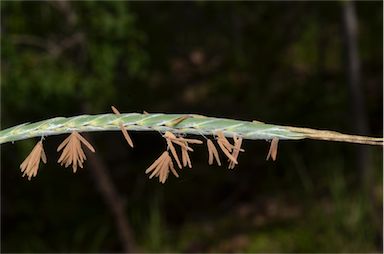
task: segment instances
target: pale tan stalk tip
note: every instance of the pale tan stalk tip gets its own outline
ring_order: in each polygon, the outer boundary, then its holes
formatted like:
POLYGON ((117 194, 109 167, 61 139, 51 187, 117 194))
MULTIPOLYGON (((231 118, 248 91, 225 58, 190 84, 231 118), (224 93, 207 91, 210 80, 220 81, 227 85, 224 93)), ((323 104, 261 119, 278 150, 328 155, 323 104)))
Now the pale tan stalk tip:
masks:
POLYGON ((58 158, 58 163, 67 167, 72 164, 74 174, 77 170, 77 166, 83 169, 83 163, 86 159, 85 154, 80 144, 84 144, 90 151, 95 152, 95 150, 91 144, 83 137, 82 137, 78 132, 74 131, 58 146, 57 151, 63 150, 61 155, 59 159, 58 158))
POLYGON ((267 156, 266 160, 269 160, 270 156, 274 162, 275 161, 277 156, 277 152, 279 139, 275 137, 274 137, 271 142, 270 148, 267 156))
POLYGON ((34 178, 37 174, 38 169, 40 161, 41 159, 45 164, 47 161, 46 155, 43 148, 43 146, 42 141, 39 141, 32 150, 30 154, 27 157, 21 164, 20 167, 22 173, 23 171, 23 178, 26 174, 28 176, 28 180, 31 180, 32 175, 34 178))

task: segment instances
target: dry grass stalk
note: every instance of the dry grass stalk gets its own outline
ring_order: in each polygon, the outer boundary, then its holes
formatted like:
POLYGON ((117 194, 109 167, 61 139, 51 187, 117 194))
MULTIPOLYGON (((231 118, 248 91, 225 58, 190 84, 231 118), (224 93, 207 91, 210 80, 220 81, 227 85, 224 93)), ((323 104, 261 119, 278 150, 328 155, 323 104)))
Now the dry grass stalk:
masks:
POLYGON ((57 149, 58 152, 63 149, 63 151, 58 161, 61 165, 65 165, 65 167, 72 165, 73 170, 74 174, 77 170, 77 166, 79 165, 79 167, 83 168, 83 163, 86 159, 86 157, 84 151, 82 150, 81 143, 85 145, 90 151, 95 152, 95 150, 90 143, 77 132, 73 131, 69 137, 68 137, 61 143, 57 149))
MULTIPOLYGON (((234 146, 232 154, 232 156, 237 160, 240 150, 242 153, 245 150, 241 149, 242 141, 242 137, 236 137, 235 134, 233 138, 234 140, 234 146)), ((232 161, 230 161, 228 169, 234 169, 235 165, 236 164, 232 161)))
POLYGON ((176 177, 179 177, 175 169, 171 158, 167 150, 145 171, 146 175, 152 171, 152 173, 149 177, 150 179, 154 177, 154 176, 159 177, 159 182, 164 183, 165 183, 166 180, 168 176, 170 169, 176 177))
POLYGON ((168 148, 171 152, 177 164, 181 170, 182 166, 186 167, 187 165, 191 168, 192 167, 190 158, 188 152, 188 151, 193 152, 193 149, 188 145, 191 144, 202 144, 202 141, 195 139, 188 139, 180 137, 176 137, 172 132, 167 131, 163 136, 166 140, 168 148), (180 146, 182 150, 182 160, 183 164, 182 165, 179 159, 175 148, 173 144, 176 144, 180 146))
POLYGON ((277 152, 279 139, 275 137, 274 137, 271 142, 270 148, 267 156, 266 160, 269 160, 270 156, 274 162, 275 161, 277 156, 277 152))
POLYGON ((222 131, 218 131, 216 132, 217 138, 217 142, 219 146, 228 159, 235 164, 238 164, 237 159, 231 154, 233 149, 235 148, 235 146, 229 143, 229 142, 225 136, 224 135, 222 131))
POLYGON ((383 146, 384 145, 383 140, 383 138, 379 138, 363 136, 353 135, 344 134, 333 131, 323 130, 312 129, 308 128, 296 127, 286 126, 286 129, 293 131, 297 133, 303 134, 308 138, 319 140, 337 141, 342 142, 347 142, 361 144, 379 145, 383 146))
MULTIPOLYGON (((124 127, 122 123, 119 123, 119 126, 124 136, 124 137, 129 145, 133 148, 134 147, 133 142, 127 131, 124 127)), ((112 110, 116 115, 120 115, 120 112, 113 106, 111 106, 112 110)))
POLYGON ((208 162, 210 166, 211 165, 213 164, 213 159, 215 158, 216 161, 219 166, 221 166, 221 164, 218 152, 215 146, 211 140, 209 139, 207 139, 207 144, 209 156, 208 162))
POLYGON ((34 178, 37 174, 38 169, 40 161, 41 159, 45 164, 47 161, 46 155, 43 148, 42 141, 39 141, 35 146, 31 152, 27 157, 22 163, 20 166, 21 172, 23 172, 23 178, 26 174, 28 176, 28 180, 31 180, 32 175, 34 178))

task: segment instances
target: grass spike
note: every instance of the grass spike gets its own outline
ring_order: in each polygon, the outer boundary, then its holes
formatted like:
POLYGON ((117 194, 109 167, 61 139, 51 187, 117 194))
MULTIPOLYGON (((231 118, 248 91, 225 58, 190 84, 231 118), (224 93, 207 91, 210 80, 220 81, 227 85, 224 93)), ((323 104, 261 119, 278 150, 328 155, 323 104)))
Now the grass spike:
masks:
POLYGON ((333 141, 383 146, 383 138, 379 138, 344 134, 332 131, 268 124, 260 122, 244 121, 222 118, 208 117, 197 115, 189 115, 190 117, 173 126, 167 126, 167 123, 171 123, 186 114, 155 114, 123 113, 119 115, 113 114, 83 115, 65 118, 66 117, 57 117, 34 123, 23 124, 0 131, 0 144, 37 137, 63 134, 72 132, 115 131, 120 130, 120 122, 124 125, 126 130, 133 131, 159 131, 164 133, 168 131, 176 134, 205 135, 209 136, 220 130, 222 131, 225 137, 231 137, 235 134, 247 140, 270 140, 275 137, 281 140, 292 140, 309 139, 333 141))

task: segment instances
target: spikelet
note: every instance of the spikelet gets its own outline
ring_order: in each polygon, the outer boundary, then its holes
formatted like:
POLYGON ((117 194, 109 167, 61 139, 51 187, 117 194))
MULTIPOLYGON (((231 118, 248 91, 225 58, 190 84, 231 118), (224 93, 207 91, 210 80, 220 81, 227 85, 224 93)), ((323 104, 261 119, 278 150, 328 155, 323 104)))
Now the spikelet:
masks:
POLYGON ((173 127, 177 125, 187 119, 191 117, 190 115, 184 115, 182 116, 177 118, 172 120, 172 121, 165 123, 165 125, 169 127, 173 127))
POLYGON ((26 174, 28 176, 28 180, 31 180, 32 175, 34 178, 37 174, 38 169, 40 161, 41 159, 45 164, 47 161, 46 155, 43 148, 43 146, 42 141, 39 141, 35 146, 31 152, 27 157, 22 163, 20 166, 21 172, 23 172, 23 178, 26 174))
POLYGON ((274 162, 275 161, 277 156, 277 152, 279 139, 275 137, 274 137, 271 142, 270 148, 267 156, 266 160, 269 160, 270 156, 274 162))
POLYGON ((77 166, 83 169, 83 162, 87 159, 83 150, 82 151, 81 143, 85 145, 90 151, 95 152, 95 150, 90 143, 77 132, 73 131, 59 146, 57 149, 58 152, 63 149, 63 151, 58 161, 61 165, 65 165, 66 169, 71 164, 73 169, 74 174, 77 170, 77 166))
MULTIPOLYGON (((245 150, 241 149, 242 141, 242 137, 236 137, 236 135, 235 134, 233 138, 234 140, 234 147, 232 152, 232 156, 237 160, 240 150, 242 153, 245 150)), ((235 163, 233 161, 229 160, 229 169, 234 169, 235 165, 235 163)))
POLYGON ((144 172, 147 174, 151 172, 152 172, 150 176, 149 177, 150 179, 154 177, 159 177, 159 182, 163 183, 164 184, 168 177, 169 171, 171 170, 173 174, 177 177, 179 177, 175 169, 171 158, 168 152, 169 151, 165 151, 151 166, 147 168, 148 169, 144 172))
MULTIPOLYGON (((132 140, 129 135, 127 130, 124 127, 122 123, 119 123, 119 126, 124 136, 124 137, 129 145, 133 148, 134 146, 132 140)), ((119 111, 113 106, 111 106, 112 110, 114 113, 115 114, 119 116, 120 115, 121 115, 119 111)))
POLYGON ((211 165, 213 164, 213 159, 215 158, 216 161, 219 166, 221 166, 221 163, 218 152, 215 146, 211 140, 209 139, 207 139, 207 145, 209 156, 208 162, 210 166, 211 165))

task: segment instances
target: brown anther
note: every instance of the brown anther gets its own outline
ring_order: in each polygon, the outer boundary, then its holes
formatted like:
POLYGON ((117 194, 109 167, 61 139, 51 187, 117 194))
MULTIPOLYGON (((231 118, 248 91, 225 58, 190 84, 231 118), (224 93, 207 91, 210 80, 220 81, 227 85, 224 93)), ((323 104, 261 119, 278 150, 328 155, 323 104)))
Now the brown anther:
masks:
POLYGON ((150 179, 154 177, 154 176, 159 177, 159 181, 164 184, 167 179, 170 169, 176 177, 179 177, 175 169, 171 158, 168 152, 169 151, 165 151, 151 166, 147 168, 148 169, 144 172, 147 174, 151 172, 152 170, 152 174, 149 177, 150 179))
MULTIPOLYGON (((134 147, 133 142, 129 135, 127 130, 124 127, 122 123, 119 123, 119 126, 124 136, 124 137, 129 145, 133 148, 134 147)), ((119 116, 120 115, 121 115, 119 111, 113 106, 111 106, 112 110, 114 113, 115 114, 119 116)))
POLYGON ((90 143, 77 132, 73 131, 59 146, 57 149, 58 152, 63 149, 63 151, 58 161, 61 165, 65 165, 65 167, 67 167, 72 164, 74 174, 77 170, 77 169, 78 164, 80 168, 83 168, 83 163, 86 159, 86 157, 83 150, 82 151, 81 143, 85 145, 90 151, 95 152, 95 150, 90 143))
POLYGON ((207 142, 207 144, 209 156, 208 162, 210 166, 211 165, 213 164, 213 159, 215 158, 216 161, 219 166, 221 166, 221 162, 220 161, 218 152, 215 146, 212 141, 208 139, 207 142))
POLYGON ((224 135, 222 131, 219 131, 216 133, 218 137, 217 140, 217 142, 219 146, 223 152, 227 157, 229 160, 236 164, 238 164, 237 159, 233 157, 231 153, 234 148, 235 147, 231 144, 229 142, 224 135))
MULTIPOLYGON (((233 138, 234 140, 234 148, 232 154, 232 156, 237 160, 240 150, 242 153, 245 150, 241 149, 242 141, 242 137, 236 137, 235 134, 233 138)), ((232 161, 230 161, 228 169, 234 169, 235 165, 236 164, 232 161)))
POLYGON ((41 159, 45 164, 47 161, 46 155, 43 148, 43 146, 42 141, 39 141, 32 150, 30 154, 27 157, 21 164, 20 167, 22 173, 23 171, 23 178, 26 174, 28 176, 28 180, 31 180, 32 175, 34 178, 37 174, 38 169, 40 161, 41 159))
POLYGON ((202 141, 195 139, 190 139, 179 137, 178 137, 174 134, 168 131, 167 130, 163 136, 166 139, 168 148, 171 152, 177 164, 180 169, 181 169, 183 165, 185 168, 188 164, 188 167, 192 167, 190 158, 189 156, 188 151, 193 152, 193 149, 188 146, 190 144, 202 144, 202 141), (184 164, 181 164, 179 159, 175 148, 172 144, 175 144, 181 147, 182 153, 182 163, 184 164))
POLYGON ((267 156, 266 160, 269 160, 270 156, 274 162, 275 161, 277 156, 278 145, 279 139, 275 137, 274 137, 271 142, 270 148, 267 156))

